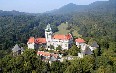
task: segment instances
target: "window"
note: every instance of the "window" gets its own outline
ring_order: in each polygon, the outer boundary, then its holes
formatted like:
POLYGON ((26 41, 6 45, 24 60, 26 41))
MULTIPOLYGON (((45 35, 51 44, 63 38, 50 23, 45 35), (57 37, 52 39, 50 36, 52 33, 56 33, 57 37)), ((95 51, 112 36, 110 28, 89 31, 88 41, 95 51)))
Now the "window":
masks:
POLYGON ((67 44, 65 44, 65 47, 67 47, 67 44))

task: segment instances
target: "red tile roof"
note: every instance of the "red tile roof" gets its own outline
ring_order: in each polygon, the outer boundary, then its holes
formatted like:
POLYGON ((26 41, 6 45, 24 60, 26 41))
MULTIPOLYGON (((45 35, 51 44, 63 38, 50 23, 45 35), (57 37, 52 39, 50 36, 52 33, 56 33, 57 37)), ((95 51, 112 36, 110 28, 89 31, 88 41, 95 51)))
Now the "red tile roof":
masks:
POLYGON ((52 57, 53 55, 56 59, 58 56, 58 54, 52 54, 52 57))
POLYGON ((44 38, 37 38, 35 39, 34 37, 30 37, 30 40, 29 38, 28 43, 32 43, 41 44, 46 43, 46 39, 44 38))
POLYGON ((79 38, 74 40, 76 41, 74 42, 83 43, 85 42, 84 39, 79 38))
POLYGON ((53 36, 53 39, 66 40, 70 40, 72 36, 70 34, 66 35, 61 35, 57 34, 53 36))
POLYGON ((37 55, 48 56, 52 55, 48 52, 40 51, 39 51, 38 50, 37 55))
POLYGON ((28 43, 34 43, 35 42, 35 38, 34 37, 30 37, 30 40, 29 38, 28 43))
POLYGON ((35 43, 40 44, 46 43, 46 39, 44 38, 36 38, 35 41, 35 43))
POLYGON ((37 54, 38 55, 47 56, 51 57, 49 56, 54 56, 56 59, 58 56, 58 54, 55 54, 47 52, 42 51, 38 51, 37 54))

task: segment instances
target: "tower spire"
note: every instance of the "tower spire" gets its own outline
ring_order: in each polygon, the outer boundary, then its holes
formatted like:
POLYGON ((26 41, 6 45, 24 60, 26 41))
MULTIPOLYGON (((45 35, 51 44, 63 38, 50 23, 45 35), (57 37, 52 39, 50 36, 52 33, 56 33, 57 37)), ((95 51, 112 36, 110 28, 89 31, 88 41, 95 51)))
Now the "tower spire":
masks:
POLYGON ((45 30, 49 32, 49 31, 53 31, 52 30, 49 23, 48 24, 45 30))
POLYGON ((49 23, 46 27, 45 32, 45 36, 47 43, 47 47, 48 49, 50 45, 52 40, 52 30, 50 26, 50 25, 49 23))

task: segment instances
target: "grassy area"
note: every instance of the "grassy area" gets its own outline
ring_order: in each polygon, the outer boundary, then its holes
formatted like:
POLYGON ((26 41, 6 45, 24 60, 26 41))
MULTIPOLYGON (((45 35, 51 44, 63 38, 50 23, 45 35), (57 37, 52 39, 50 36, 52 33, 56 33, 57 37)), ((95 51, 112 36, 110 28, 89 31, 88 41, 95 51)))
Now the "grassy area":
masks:
POLYGON ((70 32, 70 30, 66 30, 66 28, 69 26, 67 24, 63 23, 62 24, 58 26, 58 30, 60 30, 54 34, 66 34, 70 32))
POLYGON ((79 31, 78 27, 73 28, 75 27, 71 27, 71 29, 67 30, 69 24, 63 23, 62 24, 58 26, 58 30, 60 30, 54 34, 66 34, 71 32, 72 33, 74 37, 81 37, 80 33, 79 35, 78 33, 78 29, 79 31))

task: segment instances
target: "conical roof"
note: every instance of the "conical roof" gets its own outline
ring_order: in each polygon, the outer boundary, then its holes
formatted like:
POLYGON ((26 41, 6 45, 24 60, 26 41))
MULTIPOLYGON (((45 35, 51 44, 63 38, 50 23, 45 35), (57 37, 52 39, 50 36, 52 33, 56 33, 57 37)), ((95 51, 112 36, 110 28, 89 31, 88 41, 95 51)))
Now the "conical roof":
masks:
POLYGON ((99 47, 99 46, 95 40, 91 45, 91 47, 99 47))
POLYGON ((50 24, 48 24, 46 28, 46 30, 51 31, 52 30, 50 26, 50 24))
POLYGON ((12 50, 14 52, 21 50, 21 49, 18 45, 17 43, 12 50))

